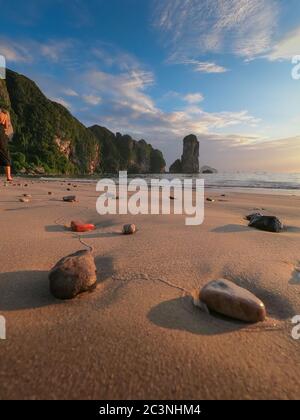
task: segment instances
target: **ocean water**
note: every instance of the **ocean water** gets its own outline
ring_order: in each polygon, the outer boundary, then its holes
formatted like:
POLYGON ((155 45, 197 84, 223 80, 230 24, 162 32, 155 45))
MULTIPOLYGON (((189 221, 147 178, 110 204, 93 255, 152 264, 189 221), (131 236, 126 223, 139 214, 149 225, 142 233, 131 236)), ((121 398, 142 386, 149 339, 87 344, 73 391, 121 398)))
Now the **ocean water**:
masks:
MULTIPOLYGON (((129 180, 136 177, 146 180, 149 185, 152 178, 161 179, 166 179, 171 180, 175 178, 182 180, 187 179, 204 179, 206 188, 215 189, 229 189, 239 191, 258 192, 274 194, 287 194, 300 195, 300 173, 277 173, 257 172, 253 173, 233 172, 222 172, 215 174, 201 174, 197 175, 181 174, 158 174, 136 175, 128 175, 129 180)), ((82 178, 41 178, 45 180, 55 179, 59 180, 66 179, 76 182, 95 183, 100 179, 99 175, 98 177, 82 178)), ((106 175, 101 177, 113 179, 118 182, 118 175, 106 175)))

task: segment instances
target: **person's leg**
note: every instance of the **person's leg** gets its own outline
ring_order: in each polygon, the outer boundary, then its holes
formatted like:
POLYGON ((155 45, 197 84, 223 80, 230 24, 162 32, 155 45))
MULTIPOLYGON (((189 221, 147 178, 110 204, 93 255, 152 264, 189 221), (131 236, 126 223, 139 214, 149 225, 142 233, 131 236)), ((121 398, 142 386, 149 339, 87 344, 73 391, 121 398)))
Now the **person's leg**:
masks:
POLYGON ((10 166, 6 166, 5 168, 6 178, 7 176, 7 181, 11 181, 13 180, 11 176, 11 168, 10 166))

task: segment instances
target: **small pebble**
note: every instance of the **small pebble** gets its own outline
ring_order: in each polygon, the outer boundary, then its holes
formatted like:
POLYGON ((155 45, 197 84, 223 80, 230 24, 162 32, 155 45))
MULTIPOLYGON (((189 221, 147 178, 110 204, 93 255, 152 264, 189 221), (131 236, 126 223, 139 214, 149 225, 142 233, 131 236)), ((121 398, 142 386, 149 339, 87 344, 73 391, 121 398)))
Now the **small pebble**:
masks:
POLYGON ((123 226, 123 234, 128 235, 136 233, 136 229, 137 230, 135 225, 133 224, 127 224, 123 226))

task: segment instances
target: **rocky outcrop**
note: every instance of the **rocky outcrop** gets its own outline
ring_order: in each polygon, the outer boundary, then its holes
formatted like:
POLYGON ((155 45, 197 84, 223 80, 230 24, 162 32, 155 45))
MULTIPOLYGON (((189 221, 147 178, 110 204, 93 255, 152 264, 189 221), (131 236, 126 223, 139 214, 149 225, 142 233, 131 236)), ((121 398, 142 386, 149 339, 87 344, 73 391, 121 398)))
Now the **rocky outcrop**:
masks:
POLYGON ((194 174, 199 173, 199 141, 195 135, 192 134, 184 138, 183 143, 183 153, 181 159, 174 162, 170 167, 169 171, 172 173, 181 173, 194 174))
POLYGON ((176 173, 174 174, 182 173, 182 166, 181 161, 182 160, 178 159, 170 166, 169 171, 171 173, 176 173))
POLYGON ((91 175, 97 173, 114 173, 120 170, 127 170, 132 173, 160 173, 165 171, 165 161, 161 152, 155 149, 144 140, 137 141, 126 135, 114 134, 104 127, 96 126, 89 129, 72 116, 70 112, 62 105, 48 99, 33 81, 24 76, 7 69, 6 80, 0 80, 0 106, 10 110, 15 131, 14 141, 10 144, 14 171, 25 174, 44 174, 91 175))
POLYGON ((182 167, 182 172, 185 173, 199 173, 199 143, 197 137, 194 135, 190 135, 186 137, 185 137, 183 141, 183 154, 181 159, 182 167))
POLYGON ((143 139, 138 141, 134 140, 131 136, 118 133, 115 135, 104 127, 96 125, 89 128, 91 131, 99 141, 102 151, 101 155, 102 159, 101 168, 104 173, 114 173, 122 170, 126 170, 130 173, 164 173, 166 164, 162 152, 154 148, 143 139))
POLYGON ((215 174, 219 172, 216 169, 205 165, 206 166, 201 167, 200 172, 202 174, 215 174))
POLYGON ((13 125, 15 129, 14 139, 11 145, 11 152, 14 170, 18 172, 25 169, 27 173, 37 173, 37 168, 43 168, 44 174, 91 174, 98 171, 100 159, 100 150, 99 143, 90 131, 75 118, 71 114, 64 106, 48 99, 33 81, 24 76, 7 69, 5 84, 9 98, 13 125))

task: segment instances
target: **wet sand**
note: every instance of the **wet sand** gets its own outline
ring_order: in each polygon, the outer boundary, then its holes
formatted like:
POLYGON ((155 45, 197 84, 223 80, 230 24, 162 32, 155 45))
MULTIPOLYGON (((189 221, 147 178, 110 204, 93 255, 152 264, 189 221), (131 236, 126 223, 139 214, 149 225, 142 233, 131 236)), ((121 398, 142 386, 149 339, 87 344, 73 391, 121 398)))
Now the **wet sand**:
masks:
POLYGON ((300 197, 251 194, 223 191, 208 191, 215 202, 206 202, 205 223, 196 227, 185 226, 184 216, 99 216, 94 208, 97 194, 94 186, 76 182, 77 189, 59 181, 44 182, 21 179, 15 181, 23 185, 5 187, 0 182, 0 312, 7 320, 7 340, 0 340, 0 399, 200 399, 300 399, 300 342, 291 338, 291 318, 300 312, 300 276, 296 268, 300 265, 300 197), (82 240, 93 247, 98 271, 98 286, 94 292, 85 294, 71 301, 61 302, 51 297, 48 288, 48 270, 63 256, 84 248, 75 235, 65 229, 64 225, 77 218, 96 224, 96 231, 80 235, 82 240), (255 327, 205 313, 193 306, 190 294, 208 282, 221 276, 248 288, 266 303, 269 320, 255 327), (283 233, 274 234, 249 228, 243 217, 257 208, 266 208, 266 214, 278 215, 287 227, 283 233), (139 230, 135 236, 120 235, 123 223, 136 223, 139 230), (79 203, 63 203, 62 196, 74 194, 78 197, 79 203), (25 193, 33 195, 30 203, 22 203, 17 200, 25 193), (183 292, 172 285, 188 290, 183 292))

